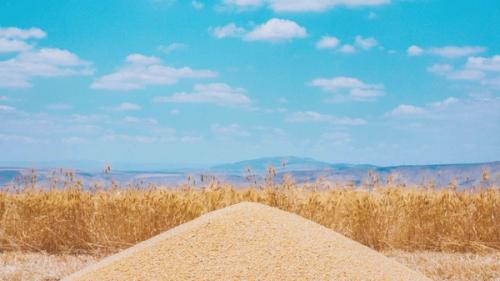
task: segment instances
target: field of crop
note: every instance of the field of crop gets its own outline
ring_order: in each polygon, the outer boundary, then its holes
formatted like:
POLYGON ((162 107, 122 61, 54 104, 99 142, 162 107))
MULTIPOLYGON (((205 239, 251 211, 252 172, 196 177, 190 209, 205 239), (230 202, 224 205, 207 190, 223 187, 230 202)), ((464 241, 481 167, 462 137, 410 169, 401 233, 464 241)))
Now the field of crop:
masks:
POLYGON ((212 183, 203 188, 191 188, 187 186, 174 188, 151 187, 143 189, 129 187, 87 190, 77 183, 61 188, 25 187, 21 190, 0 192, 0 251, 44 251, 50 253, 79 253, 112 252, 122 249, 197 217, 204 213, 243 201, 255 201, 296 213, 330 228, 377 250, 398 249, 408 251, 421 250, 463 252, 477 252, 500 249, 500 189, 495 186, 469 191, 402 186, 375 186, 369 190, 363 188, 318 186, 313 184, 308 186, 299 186, 287 181, 280 184, 270 184, 256 187, 238 188, 224 184, 212 183))
POLYGON ((146 187, 122 186, 112 182, 106 187, 101 186, 85 187, 69 174, 59 187, 55 182, 48 187, 38 185, 34 178, 11 189, 4 189, 0 194, 0 280, 56 280, 89 264, 94 263, 103 256, 120 250, 211 211, 242 201, 256 201, 293 212, 333 229, 349 237, 378 250, 408 266, 424 273, 435 280, 498 280, 500 276, 500 190, 498 186, 482 186, 470 190, 458 191, 451 186, 439 189, 432 186, 408 186, 374 182, 360 187, 331 185, 325 182, 297 185, 286 179, 280 184, 274 184, 271 179, 262 185, 250 185, 245 188, 219 183, 213 180, 201 189, 186 185, 175 187, 150 186, 146 187))

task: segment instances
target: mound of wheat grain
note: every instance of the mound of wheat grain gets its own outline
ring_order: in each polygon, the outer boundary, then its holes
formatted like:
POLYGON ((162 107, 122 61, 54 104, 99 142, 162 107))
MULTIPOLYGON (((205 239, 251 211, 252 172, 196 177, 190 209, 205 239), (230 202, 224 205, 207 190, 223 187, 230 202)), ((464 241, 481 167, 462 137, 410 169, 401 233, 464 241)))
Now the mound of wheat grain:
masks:
POLYGON ((136 245, 129 249, 105 259, 99 263, 67 277, 65 281, 88 280, 318 280, 430 280, 422 275, 390 259, 375 251, 320 225, 293 214, 256 203, 240 203, 229 207, 209 213, 136 245))

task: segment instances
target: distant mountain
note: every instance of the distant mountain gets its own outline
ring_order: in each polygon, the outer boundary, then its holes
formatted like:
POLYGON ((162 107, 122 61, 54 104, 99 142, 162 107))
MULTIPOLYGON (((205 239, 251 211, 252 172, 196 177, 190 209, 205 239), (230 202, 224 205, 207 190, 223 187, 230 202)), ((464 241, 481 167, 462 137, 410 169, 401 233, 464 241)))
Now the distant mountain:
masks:
MULTIPOLYGON (((189 175, 192 183, 205 184, 202 180, 205 176, 210 175, 222 181, 230 182, 237 185, 248 184, 248 173, 247 168, 251 168, 251 173, 257 182, 263 182, 269 164, 275 167, 276 173, 275 181, 281 181, 285 174, 291 175, 297 183, 314 181, 320 178, 339 184, 353 183, 358 185, 377 178, 381 183, 389 180, 394 183, 423 184, 431 182, 438 186, 445 186, 452 181, 460 188, 476 186, 484 183, 482 177, 483 169, 488 169, 489 183, 495 183, 500 184, 500 161, 487 163, 428 165, 413 165, 382 167, 368 164, 336 164, 319 161, 311 158, 303 158, 292 156, 268 157, 212 166, 208 168, 200 166, 152 165, 150 170, 146 169, 147 165, 140 165, 136 167, 132 165, 119 165, 123 170, 112 169, 111 173, 105 174, 97 168, 75 170, 76 176, 86 184, 100 182, 105 184, 113 181, 117 181, 123 184, 132 184, 145 185, 150 183, 165 185, 177 185, 181 183, 186 183, 189 175)), ((0 186, 12 183, 15 179, 30 178, 32 165, 25 168, 0 168, 0 186)), ((37 181, 42 184, 46 183, 55 176, 61 178, 60 169, 44 167, 36 169, 37 181)))
POLYGON ((254 172, 265 172, 270 165, 276 168, 279 168, 284 171, 297 171, 320 170, 329 169, 333 166, 331 164, 310 158, 301 158, 293 156, 285 156, 283 157, 270 157, 247 160, 231 163, 213 166, 210 170, 216 171, 229 172, 236 172, 245 171, 248 167, 254 172))
POLYGON ((484 169, 488 171, 490 182, 500 183, 500 161, 495 162, 481 163, 449 164, 427 165, 411 165, 387 167, 376 167, 375 172, 381 175, 396 175, 403 181, 414 183, 419 183, 433 181, 439 185, 445 185, 451 182, 455 182, 458 186, 465 186, 478 185, 482 180, 482 173, 484 169))
POLYGON ((21 176, 21 172, 19 170, 13 169, 0 169, 0 186, 3 184, 10 182, 16 178, 17 177, 21 176))
POLYGON ((289 174, 299 183, 309 182, 321 178, 334 183, 344 184, 350 182, 358 185, 376 178, 381 182, 390 181, 394 183, 425 184, 432 182, 438 186, 445 186, 452 182, 459 187, 466 187, 475 186, 484 183, 482 177, 483 169, 487 170, 489 174, 488 182, 500 184, 500 161, 485 163, 459 164, 415 165, 394 166, 384 167, 366 164, 333 164, 319 161, 309 158, 288 157, 263 158, 216 166, 211 169, 220 177, 230 178, 234 182, 243 182, 247 167, 251 168, 259 180, 263 179, 268 165, 272 165, 276 168, 278 181, 285 174, 289 174), (286 163, 283 167, 282 163, 286 163))

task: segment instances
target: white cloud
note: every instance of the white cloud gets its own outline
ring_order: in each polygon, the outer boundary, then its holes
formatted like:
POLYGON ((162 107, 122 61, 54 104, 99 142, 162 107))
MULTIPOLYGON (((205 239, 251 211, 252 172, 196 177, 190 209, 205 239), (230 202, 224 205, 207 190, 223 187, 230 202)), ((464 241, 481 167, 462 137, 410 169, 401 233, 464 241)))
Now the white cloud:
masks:
POLYGON ((29 113, 21 111, 17 111, 10 116, 6 116, 2 121, 2 126, 0 126, 0 134, 11 135, 26 135, 36 138, 37 142, 45 142, 49 139, 53 140, 53 142, 59 142, 63 137, 78 136, 82 136, 95 133, 95 132, 99 131, 97 124, 105 124, 106 119, 101 116, 67 115, 53 115, 46 113, 29 113))
POLYGON ((100 77, 91 84, 91 88, 96 89, 127 90, 140 89, 150 85, 164 85, 175 84, 179 79, 186 78, 208 78, 217 76, 216 72, 209 70, 197 70, 186 67, 177 68, 164 65, 158 57, 146 56, 139 54, 132 54, 127 56, 125 65, 121 66, 114 72, 100 77))
POLYGON ((223 2, 225 5, 234 6, 242 8, 249 8, 261 6, 265 0, 223 0, 223 2))
POLYGON ((0 126, 0 142, 3 135, 10 140, 14 139, 13 135, 20 135, 28 133, 29 137, 36 137, 36 141, 44 141, 52 144, 56 144, 60 142, 78 142, 78 139, 84 139, 86 143, 94 145, 107 143, 113 145, 121 145, 123 141, 147 143, 188 142, 198 141, 201 138, 191 133, 185 134, 181 132, 177 132, 175 129, 163 126, 155 119, 151 118, 141 118, 130 116, 118 119, 109 116, 96 114, 90 115, 66 115, 42 113, 29 113, 20 111, 13 114, 5 115, 2 126, 0 126))
POLYGON ((124 122, 129 123, 139 124, 152 125, 157 125, 158 123, 159 122, 155 119, 151 118, 140 118, 132 116, 126 116, 123 120, 124 122))
POLYGON ((450 64, 434 64, 426 69, 431 73, 442 76, 450 80, 462 80, 479 82, 481 85, 497 87, 496 79, 500 71, 500 55, 496 55, 489 58, 487 57, 469 57, 463 67, 457 69, 450 64))
POLYGON ((428 72, 438 75, 443 76, 450 80, 468 80, 472 81, 477 80, 481 80, 486 75, 482 71, 466 68, 459 70, 455 70, 453 66, 449 64, 434 64, 427 68, 428 72))
POLYGON ((203 3, 199 1, 193 0, 191 3, 193 7, 194 8, 200 10, 198 9, 202 9, 204 8, 204 4, 203 3))
POLYGON ((175 43, 173 43, 166 45, 160 45, 157 49, 167 54, 171 53, 174 51, 182 49, 187 48, 187 46, 186 44, 174 42, 175 43))
POLYGON ((7 87, 27 87, 31 86, 30 79, 38 77, 52 77, 61 76, 84 75, 88 75, 92 73, 91 63, 81 59, 76 55, 67 50, 52 48, 43 48, 38 50, 23 52, 12 58, 0 62, 0 86, 7 87))
POLYGON ((284 19, 272 18, 266 22, 258 25, 248 32, 245 28, 237 26, 235 23, 230 23, 223 26, 213 27, 209 27, 209 32, 215 37, 219 39, 231 37, 241 37, 247 41, 271 41, 273 42, 290 40, 294 38, 304 38, 307 34, 306 29, 293 21, 284 19))
POLYGON ((441 75, 445 74, 453 70, 453 66, 449 64, 434 64, 427 68, 427 71, 433 73, 441 75))
POLYGON ((359 118, 339 117, 332 115, 324 114, 313 111, 302 111, 300 112, 296 112, 289 115, 286 119, 287 122, 301 123, 304 122, 327 122, 332 123, 338 125, 361 125, 366 124, 366 120, 359 118))
POLYGON ((244 36, 245 40, 252 41, 280 41, 289 40, 295 38, 302 38, 306 36, 307 32, 305 28, 299 25, 295 22, 290 20, 276 18, 272 18, 265 23, 259 25, 249 32, 244 36))
POLYGON ((339 45, 340 41, 337 37, 331 36, 323 36, 316 44, 316 48, 321 49, 333 49, 337 47, 339 45))
POLYGON ((235 123, 227 125, 223 125, 216 123, 211 125, 211 130, 215 135, 225 137, 246 137, 250 136, 250 133, 242 128, 241 126, 235 123))
POLYGON ((363 119, 359 118, 341 117, 335 117, 335 118, 333 121, 334 124, 341 125, 347 125, 351 126, 358 125, 363 125, 367 123, 367 121, 363 119))
POLYGON ((286 120, 289 122, 321 122, 330 121, 332 116, 312 111, 306 111, 304 112, 296 112, 288 116, 286 120))
POLYGON ((422 54, 423 54, 424 50, 420 47, 416 45, 411 45, 407 50, 407 54, 410 56, 418 56, 422 54))
POLYGON ((355 52, 356 52, 356 50, 353 45, 348 44, 344 44, 340 49, 341 52, 347 54, 351 54, 355 52))
POLYGON ((0 28, 0 38, 19 39, 20 39, 24 40, 33 38, 37 39, 41 39, 45 37, 46 37, 46 33, 42 30, 38 28, 21 29, 16 27, 9 27, 5 28, 0 28))
POLYGON ((32 46, 24 41, 15 39, 11 39, 3 38, 0 37, 0 53, 17 52, 24 51, 28 50, 32 48, 32 46))
POLYGON ((322 88, 324 90, 333 92, 341 88, 352 88, 357 87, 362 88, 360 87, 365 87, 365 84, 359 80, 355 78, 349 77, 335 77, 330 79, 326 79, 322 78, 314 80, 312 83, 314 86, 318 86, 322 88))
POLYGON ((0 112, 15 112, 16 110, 15 108, 10 106, 5 105, 1 105, 0 103, 0 112))
POLYGON ((43 48, 34 52, 26 52, 19 54, 18 58, 23 61, 34 63, 51 64, 63 66, 69 66, 88 65, 89 63, 81 59, 76 55, 66 50, 59 49, 53 48, 43 48))
POLYGON ((371 48, 377 45, 378 43, 376 39, 372 37, 364 38, 362 36, 358 35, 355 37, 355 41, 356 45, 366 50, 371 48))
POLYGON ((99 114, 73 114, 69 119, 68 117, 68 121, 70 121, 78 123, 92 123, 97 122, 95 123, 104 122, 108 119, 108 116, 107 115, 99 114))
POLYGON ((485 76, 484 72, 478 70, 470 69, 463 69, 461 70, 453 71, 445 74, 446 77, 451 80, 464 80, 477 81, 483 79, 485 76))
POLYGON ((474 115, 489 114, 495 115, 500 117, 499 113, 494 113, 493 107, 497 105, 500 99, 489 96, 475 96, 471 95, 470 97, 461 99, 453 97, 449 97, 443 100, 426 104, 422 106, 418 106, 406 104, 402 104, 385 114, 386 117, 420 119, 429 119, 434 121, 443 120, 448 120, 455 123, 459 120, 466 119, 474 115), (486 104, 491 103, 490 106, 486 104))
POLYGON ((341 52, 344 53, 354 53, 355 51, 355 50, 354 46, 353 46, 349 44, 344 44, 340 49, 341 52))
POLYGON ((451 105, 459 102, 460 100, 454 97, 449 97, 445 99, 445 100, 432 103, 431 105, 437 107, 443 107, 451 105))
POLYGON ((377 14, 376 13, 372 11, 372 13, 371 11, 368 15, 368 19, 370 20, 373 20, 377 18, 377 14))
POLYGON ((140 54, 131 54, 126 57, 126 61, 133 64, 142 64, 146 65, 157 64, 161 63, 161 59, 158 58, 153 56, 147 56, 140 54))
MULTIPOLYGON (((346 43, 341 46, 338 50, 343 53, 348 54, 355 53, 357 49, 368 50, 379 44, 374 37, 364 37, 360 35, 356 35, 352 43, 346 43)), ((316 44, 316 48, 321 49, 333 49, 337 48, 340 44, 341 40, 336 37, 330 36, 323 36, 316 44)))
POLYGON ((481 82, 481 84, 487 86, 491 86, 495 88, 500 89, 500 75, 495 78, 491 78, 483 79, 481 82))
POLYGON ((410 56, 418 56, 423 54, 427 54, 440 56, 446 58, 459 58, 481 53, 487 49, 485 47, 477 46, 453 46, 433 47, 424 49, 416 45, 413 45, 407 48, 407 54, 410 56))
POLYGON ((446 46, 442 47, 437 47, 431 48, 426 52, 440 56, 448 58, 456 58, 468 56, 484 52, 486 48, 477 46, 464 46, 460 47, 456 46, 446 46))
POLYGON ((37 49, 26 40, 43 38, 47 35, 43 30, 36 28, 22 29, 15 27, 8 27, 6 28, 0 28, 0 53, 16 53, 4 60, 0 60, 0 87, 27 87, 32 86, 30 82, 33 78, 40 77, 49 77, 79 75, 87 75, 92 73, 91 63, 81 59, 76 55, 67 50, 55 48, 43 48, 37 49))
MULTIPOLYGON (((500 98, 490 95, 471 95, 468 97, 461 98, 449 97, 443 100, 426 104, 422 106, 418 106, 406 104, 400 105, 384 115, 393 120, 418 120, 422 121, 427 120, 427 125, 422 127, 422 129, 429 129, 432 127, 437 132, 450 127, 479 128, 483 131, 486 127, 494 131, 495 123, 491 121, 500 119, 500 111, 497 110, 500 103, 500 98)), ((408 128, 408 122, 400 127, 408 128)))
POLYGON ((177 132, 175 129, 163 126, 156 120, 152 118, 141 118, 130 116, 121 119, 117 119, 109 116, 100 114, 82 115, 67 115, 43 113, 31 113, 19 111, 12 114, 4 115, 0 129, 0 142, 3 139, 11 142, 16 140, 23 141, 15 135, 24 135, 29 132, 28 136, 33 137, 38 142, 43 142, 56 145, 60 143, 64 140, 67 142, 78 141, 78 138, 83 139, 89 144, 93 145, 122 145, 123 141, 152 143, 193 142, 199 140, 200 137, 191 133, 185 134, 181 132, 177 132))
POLYGON ((208 84, 196 84, 192 92, 181 92, 168 96, 155 97, 153 101, 161 103, 210 103, 222 106, 241 106, 248 105, 252 102, 249 97, 245 95, 246 90, 242 88, 235 88, 223 83, 212 83, 208 84))
POLYGON ((469 57, 466 63, 465 67, 469 69, 474 69, 482 71, 500 72, 500 55, 495 55, 490 58, 484 57, 469 57))
POLYGON ((388 113, 387 115, 392 116, 405 116, 410 115, 412 116, 425 114, 425 110, 421 107, 413 106, 414 105, 401 104, 388 113))
POLYGON ((114 109, 117 111, 134 111, 141 110, 142 108, 142 107, 136 104, 128 102, 123 102, 114 109))
POLYGON ((244 28, 239 27, 235 24, 234 23, 230 23, 223 26, 212 28, 209 29, 213 36, 219 39, 230 37, 239 37, 243 36, 246 31, 244 28))
POLYGON ((224 0, 223 3, 227 5, 235 6, 243 8, 253 8, 265 5, 276 12, 321 12, 339 6, 352 7, 381 5, 390 3, 390 0, 224 0))
POLYGON ((377 97, 385 94, 383 84, 369 84, 362 81, 356 78, 339 76, 340 77, 326 78, 318 78, 312 81, 310 85, 318 87, 324 91, 327 92, 333 93, 337 95, 332 101, 352 100, 361 101, 373 100, 377 97))

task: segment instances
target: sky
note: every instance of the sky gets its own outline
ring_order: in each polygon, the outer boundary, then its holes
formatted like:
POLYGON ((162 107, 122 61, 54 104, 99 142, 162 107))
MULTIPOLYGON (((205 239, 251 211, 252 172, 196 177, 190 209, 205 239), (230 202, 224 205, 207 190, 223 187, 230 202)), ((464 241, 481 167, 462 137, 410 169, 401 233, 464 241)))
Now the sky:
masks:
POLYGON ((270 156, 293 155, 334 162, 386 165, 500 161, 500 2, 493 0, 476 1, 456 0, 220 0, 208 1, 170 0, 48 1, 4 0, 0 2, 0 162, 33 161, 99 161, 137 163, 220 163, 270 156))

